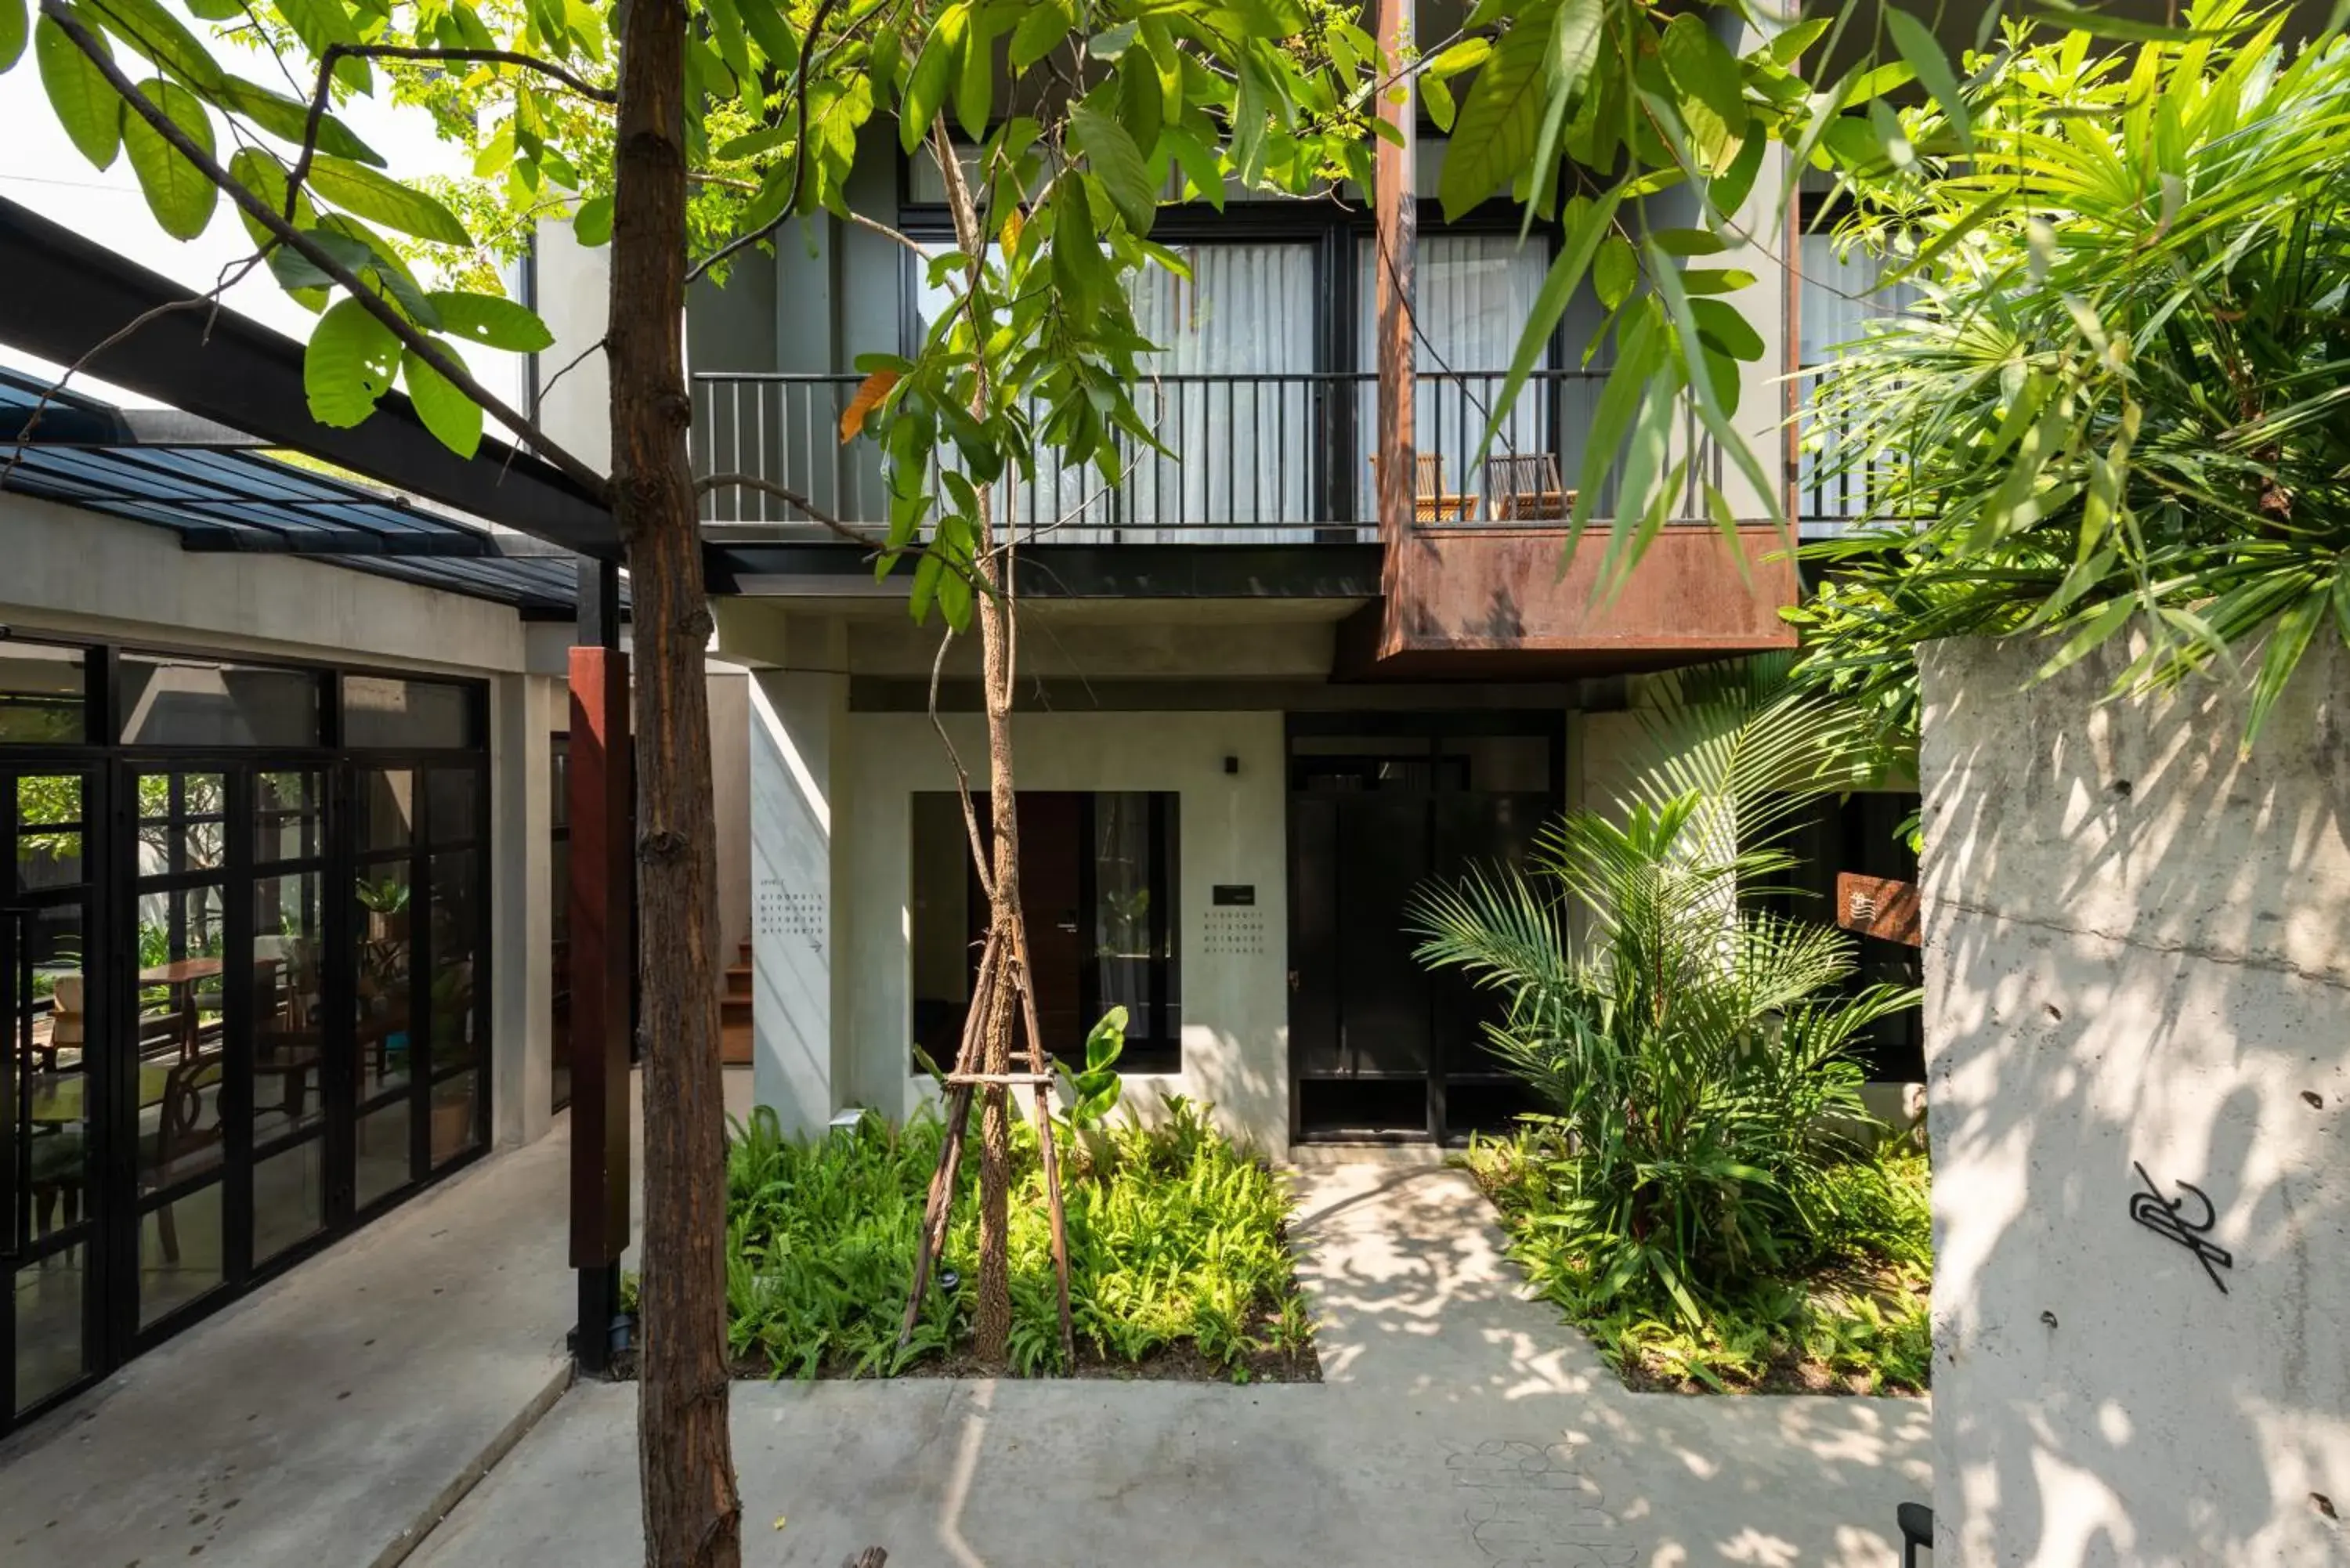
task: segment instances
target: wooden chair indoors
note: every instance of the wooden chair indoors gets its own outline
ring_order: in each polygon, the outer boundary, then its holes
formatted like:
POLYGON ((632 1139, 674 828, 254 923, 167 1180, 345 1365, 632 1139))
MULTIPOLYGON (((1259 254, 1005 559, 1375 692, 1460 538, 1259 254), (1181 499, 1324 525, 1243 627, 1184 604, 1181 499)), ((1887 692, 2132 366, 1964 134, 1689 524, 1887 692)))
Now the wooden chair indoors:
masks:
POLYGON ((1575 493, 1563 489, 1556 455, 1543 453, 1491 456, 1485 466, 1485 486, 1491 517, 1498 522, 1563 521, 1571 514, 1576 499, 1575 493))

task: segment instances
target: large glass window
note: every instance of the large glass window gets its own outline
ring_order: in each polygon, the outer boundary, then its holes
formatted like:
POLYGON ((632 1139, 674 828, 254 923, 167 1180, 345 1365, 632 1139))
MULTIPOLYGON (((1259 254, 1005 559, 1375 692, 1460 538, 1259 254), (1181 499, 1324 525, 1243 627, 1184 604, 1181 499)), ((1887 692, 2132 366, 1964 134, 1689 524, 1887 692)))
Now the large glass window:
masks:
POLYGON ((221 747, 311 746, 319 742, 319 675, 308 670, 238 665, 127 653, 120 660, 122 740, 125 743, 221 747))
MULTIPOLYGON (((1523 243, 1513 234, 1422 234, 1416 244, 1413 322, 1415 370, 1414 428, 1417 456, 1426 477, 1416 487, 1424 521, 1473 522, 1510 507, 1495 505, 1488 491, 1517 492, 1491 484, 1472 462, 1551 258, 1538 239, 1523 243)), ((1585 398, 1582 380, 1539 376, 1519 397, 1495 441, 1495 454, 1547 462, 1560 475, 1571 475, 1581 463, 1582 451, 1557 435, 1587 428, 1597 385, 1585 398)), ((1377 369, 1377 283, 1384 261, 1375 238, 1358 244, 1357 364, 1366 377, 1377 369)), ((1377 390, 1367 379, 1357 394, 1361 451, 1376 450, 1377 390)), ((1596 302, 1586 297, 1571 304, 1565 327, 1571 342, 1598 323, 1596 302)), ((1376 473, 1367 457, 1357 480, 1361 517, 1377 517, 1376 473)), ((1517 486, 1530 494, 1560 489, 1564 480, 1517 486)))
MULTIPOLYGON (((1077 1062, 1087 1030, 1113 1005, 1128 1009, 1128 1044, 1120 1066, 1132 1073, 1180 1071, 1180 975, 1177 959, 1180 796, 1170 792, 1071 793, 1023 792, 1019 798, 1022 890, 1040 1028, 1053 1055, 1077 1062)), ((924 1056, 943 1070, 952 1064, 987 921, 987 904, 973 870, 959 802, 953 794, 923 792, 913 796, 910 904, 916 1067, 924 1056)))
MULTIPOLYGON (((1844 348, 1866 337, 1872 320, 1901 314, 1921 296, 1915 284, 1883 281, 1890 265, 1880 255, 1837 243, 1829 233, 1807 233, 1800 237, 1802 279, 1798 317, 1800 396, 1806 406, 1821 375, 1844 348)), ((1845 466, 1842 433, 1807 418, 1803 422, 1797 481, 1798 517, 1817 531, 1829 532, 1872 514, 1871 463, 1845 466)))
POLYGON ((87 741, 86 658, 80 649, 0 640, 0 743, 70 744, 87 741))
POLYGON ((342 687, 344 741, 347 745, 361 748, 458 749, 472 743, 471 696, 465 688, 445 683, 408 680, 380 677, 346 676, 342 687))

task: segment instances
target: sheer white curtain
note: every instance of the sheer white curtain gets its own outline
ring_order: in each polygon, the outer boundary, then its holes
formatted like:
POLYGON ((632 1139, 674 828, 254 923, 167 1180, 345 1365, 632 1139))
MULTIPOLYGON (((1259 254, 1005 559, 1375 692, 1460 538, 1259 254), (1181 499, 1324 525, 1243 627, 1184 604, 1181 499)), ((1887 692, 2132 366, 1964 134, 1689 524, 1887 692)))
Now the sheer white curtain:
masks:
POLYGON ((1313 255, 1308 244, 1215 243, 1183 249, 1189 278, 1152 266, 1135 281, 1135 317, 1139 332, 1160 348, 1147 358, 1146 379, 1133 389, 1137 406, 1170 455, 1142 450, 1122 489, 1119 519, 1126 538, 1149 542, 1295 542, 1311 538, 1311 475, 1317 443, 1312 384, 1302 377, 1315 369, 1313 255))
MULTIPOLYGON (((1829 234, 1803 234, 1799 252, 1802 273, 1799 330, 1802 402, 1808 405, 1820 369, 1833 363, 1842 348, 1864 337, 1870 320, 1901 315, 1920 296, 1918 288, 1905 281, 1884 286, 1881 281, 1890 265, 1883 257, 1856 250, 1841 255, 1829 234)), ((1799 512, 1803 520, 1827 531, 1870 514, 1868 474, 1862 471, 1836 472, 1837 432, 1804 421, 1798 474, 1799 512)))
MULTIPOLYGON (((1131 284, 1136 326, 1159 349, 1143 357, 1132 395, 1137 410, 1169 452, 1164 456, 1123 437, 1115 493, 1097 468, 1062 464, 1040 449, 1035 483, 1007 485, 1005 512, 1014 525, 1065 542, 1296 542, 1311 539, 1313 462, 1317 444, 1312 385, 1302 377, 1315 367, 1313 253, 1309 244, 1203 244, 1181 249, 1189 277, 1152 265, 1131 284)), ((926 331, 948 297, 920 278, 915 288, 918 326, 926 331)))
MULTIPOLYGON (((1550 262, 1544 246, 1513 235, 1423 234, 1417 241, 1415 291, 1415 443, 1419 453, 1440 456, 1447 491, 1474 494, 1481 487, 1471 467, 1479 441, 1550 262)), ((1538 381, 1526 387, 1495 440, 1495 452, 1532 454, 1550 451, 1549 389, 1538 381)), ((1380 259, 1375 240, 1359 244, 1357 365, 1367 374, 1377 367, 1376 274, 1380 259)), ((1367 457, 1374 445, 1377 400, 1376 384, 1366 383, 1357 393, 1358 446, 1367 457)), ((1376 482, 1367 461, 1357 478, 1360 517, 1376 518, 1376 482)))

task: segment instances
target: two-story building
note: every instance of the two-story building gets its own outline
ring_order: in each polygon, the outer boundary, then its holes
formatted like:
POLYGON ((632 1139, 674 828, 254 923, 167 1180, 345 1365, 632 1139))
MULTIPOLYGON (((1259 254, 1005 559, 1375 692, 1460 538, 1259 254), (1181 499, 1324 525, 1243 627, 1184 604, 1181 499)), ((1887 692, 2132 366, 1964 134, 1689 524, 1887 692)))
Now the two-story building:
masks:
MULTIPOLYGON (((1731 551, 1692 485, 1619 596, 1595 597, 1599 544, 1565 559, 1565 521, 1607 358, 1585 362, 1598 305, 1575 303, 1482 463, 1478 443, 1556 241, 1504 201, 1448 223, 1431 198, 1417 207, 1414 515, 1382 531, 1375 494, 1378 234, 1360 192, 1301 202, 1232 191, 1221 213, 1202 203, 1162 209, 1153 237, 1182 253, 1190 275, 1153 270, 1135 283, 1137 320, 1158 347, 1136 399, 1166 453, 1137 444, 1120 484, 1049 468, 997 498, 1019 541, 1017 761, 1027 919, 1049 1043, 1072 1051, 1107 1007, 1128 1008, 1129 1090, 1191 1095, 1269 1148, 1326 1137, 1450 1138, 1503 1125, 1522 1101, 1482 1048, 1479 999, 1415 963, 1407 908, 1426 880, 1523 854, 1553 813, 1607 802, 1631 759, 1638 679, 1677 666, 1788 646, 1797 574, 1749 482, 1687 431, 1679 447, 1748 520, 1731 551)), ((910 618, 906 572, 876 581, 870 553, 760 489, 719 487, 704 502, 718 652, 750 667, 751 979, 758 1098, 806 1130, 852 1106, 904 1115, 933 1092, 926 1064, 951 1058, 985 918, 955 797, 955 753, 985 785, 976 644, 910 618)), ((795 225, 691 296, 687 319, 698 471, 756 474, 879 536, 888 513, 879 449, 838 433, 864 352, 911 352, 941 304, 918 255, 887 235, 827 216, 795 225)), ((1847 505, 1807 477, 1786 428, 1803 349, 1819 350, 1793 253, 1829 268, 1824 242, 1794 235, 1723 257, 1759 280, 1734 296, 1767 346, 1739 402, 1742 433, 1773 468, 1780 506, 1838 526, 1847 505)), ((942 181, 928 159, 863 162, 851 204, 923 244, 951 245, 942 181)), ((537 280, 565 361, 600 333, 601 257, 547 230, 537 280)), ((1820 878, 1899 857, 1882 805, 1817 832, 1820 878)), ((550 396, 547 413, 576 450, 596 451, 605 403, 593 362, 550 396)), ((1784 175, 1770 170, 1749 198, 1746 231, 1774 236, 1784 175)), ((1443 141, 1420 127, 1418 185, 1432 191, 1443 141)), ((1899 1042, 1882 1073, 1915 1076, 1899 1042)), ((1838 272, 1823 301, 1859 280, 1838 272)))

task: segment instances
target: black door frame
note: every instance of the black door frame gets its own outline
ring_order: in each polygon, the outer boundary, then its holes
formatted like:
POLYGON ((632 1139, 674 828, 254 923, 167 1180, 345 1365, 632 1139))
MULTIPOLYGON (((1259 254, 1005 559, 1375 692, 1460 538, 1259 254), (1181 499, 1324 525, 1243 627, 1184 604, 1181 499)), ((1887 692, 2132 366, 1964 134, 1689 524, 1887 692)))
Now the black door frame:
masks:
MULTIPOLYGON (((1305 1074, 1295 1043, 1301 1038, 1299 1009, 1309 989, 1300 985, 1304 965, 1313 960, 1301 950, 1299 889, 1308 884, 1300 863, 1304 847, 1299 829, 1298 741, 1315 736, 1425 742, 1432 763, 1445 740, 1504 736, 1544 740, 1548 746, 1549 816, 1565 808, 1567 760, 1566 711, 1563 709, 1474 709, 1446 711, 1365 710, 1293 711, 1284 714, 1284 773, 1290 898, 1287 917, 1289 1002, 1287 1064, 1289 1136, 1292 1142, 1447 1143, 1452 1140, 1446 1097, 1448 1065, 1434 1019, 1435 999, 1430 1000, 1426 1078, 1427 1121, 1421 1128, 1332 1134, 1310 1130, 1304 1122, 1304 1083, 1349 1078, 1353 1075, 1305 1074)), ((1429 802, 1432 832, 1437 802, 1450 792, 1433 786, 1420 795, 1429 802)), ((1334 982, 1332 1003, 1340 1002, 1334 982)))

